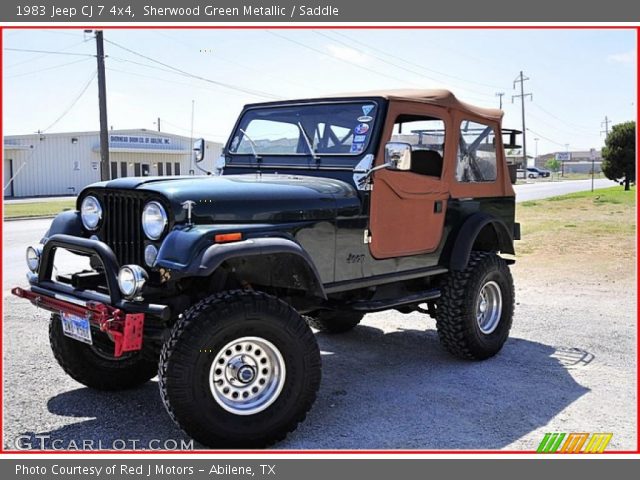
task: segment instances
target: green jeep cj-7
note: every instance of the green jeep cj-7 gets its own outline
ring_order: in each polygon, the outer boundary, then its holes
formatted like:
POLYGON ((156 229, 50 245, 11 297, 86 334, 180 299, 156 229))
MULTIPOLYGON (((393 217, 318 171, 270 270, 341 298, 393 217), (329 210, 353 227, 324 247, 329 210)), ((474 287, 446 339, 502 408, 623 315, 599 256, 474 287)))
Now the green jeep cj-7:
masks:
MULTIPOLYGON (((494 356, 507 340, 514 310, 514 288, 508 265, 514 261, 514 240, 519 239, 519 225, 514 222, 515 200, 504 152, 503 134, 511 145, 517 132, 501 130, 502 111, 474 107, 459 101, 447 90, 373 92, 325 98, 248 105, 242 112, 214 170, 203 176, 120 178, 87 186, 78 197, 76 210, 58 214, 40 244, 27 248, 30 289, 14 288, 13 293, 52 313, 49 328, 51 347, 60 366, 74 379, 94 389, 117 390, 139 385, 158 375, 161 397, 171 418, 192 438, 211 448, 263 447, 282 439, 302 421, 314 402, 321 380, 321 355, 311 328, 335 334, 353 329, 366 313, 394 309, 404 313, 419 311, 435 318, 441 343, 451 354, 474 361, 494 356), (88 268, 64 275, 54 268, 55 256, 65 250, 84 257, 88 268)), ((204 141, 194 146, 197 163, 205 157, 204 141)))

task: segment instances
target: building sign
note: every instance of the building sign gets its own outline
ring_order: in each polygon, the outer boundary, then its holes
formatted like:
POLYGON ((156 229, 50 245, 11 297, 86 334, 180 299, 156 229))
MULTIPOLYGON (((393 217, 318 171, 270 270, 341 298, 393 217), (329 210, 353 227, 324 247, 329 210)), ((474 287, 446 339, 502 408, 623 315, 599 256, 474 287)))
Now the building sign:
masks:
POLYGON ((144 148, 165 148, 171 145, 171 139, 167 137, 130 135, 109 135, 109 142, 110 146, 115 147, 144 148))
POLYGON ((555 155, 556 160, 563 162, 566 161, 570 161, 571 159, 571 152, 557 152, 555 155))

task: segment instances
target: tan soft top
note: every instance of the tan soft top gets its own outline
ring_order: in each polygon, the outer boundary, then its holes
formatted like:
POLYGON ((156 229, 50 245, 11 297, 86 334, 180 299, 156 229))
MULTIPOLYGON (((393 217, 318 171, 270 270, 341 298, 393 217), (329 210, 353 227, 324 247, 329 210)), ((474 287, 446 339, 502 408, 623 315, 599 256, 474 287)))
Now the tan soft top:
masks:
POLYGON ((447 107, 467 112, 489 119, 499 121, 502 119, 503 111, 499 109, 478 107, 473 105, 468 104, 457 99, 451 91, 443 89, 392 89, 386 90, 348 93, 331 95, 324 98, 341 98, 364 97, 380 97, 391 100, 403 100, 407 101, 420 102, 447 107))

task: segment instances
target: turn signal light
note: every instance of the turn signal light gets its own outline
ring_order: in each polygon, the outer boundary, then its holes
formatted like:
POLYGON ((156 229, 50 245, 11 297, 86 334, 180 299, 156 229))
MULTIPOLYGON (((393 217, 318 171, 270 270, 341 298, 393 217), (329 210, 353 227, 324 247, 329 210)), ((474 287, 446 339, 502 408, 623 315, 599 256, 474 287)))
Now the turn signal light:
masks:
POLYGON ((228 233, 224 234, 216 234, 214 238, 215 242, 218 243, 226 243, 230 242, 241 241, 242 239, 242 233, 228 233))

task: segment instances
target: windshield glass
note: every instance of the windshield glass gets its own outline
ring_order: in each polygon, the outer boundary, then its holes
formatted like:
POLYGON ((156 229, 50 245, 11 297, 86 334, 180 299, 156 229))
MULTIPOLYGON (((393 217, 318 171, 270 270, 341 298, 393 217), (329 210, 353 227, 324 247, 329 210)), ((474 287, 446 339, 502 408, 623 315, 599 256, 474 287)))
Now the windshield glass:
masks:
POLYGON ((262 108, 248 110, 243 116, 230 144, 229 153, 253 155, 252 147, 258 155, 310 155, 309 142, 315 155, 359 155, 367 148, 377 113, 377 105, 373 102, 361 102, 357 103, 341 103, 262 108))

